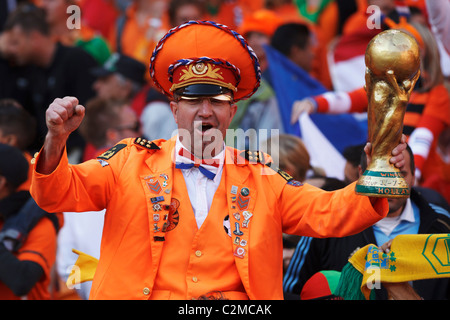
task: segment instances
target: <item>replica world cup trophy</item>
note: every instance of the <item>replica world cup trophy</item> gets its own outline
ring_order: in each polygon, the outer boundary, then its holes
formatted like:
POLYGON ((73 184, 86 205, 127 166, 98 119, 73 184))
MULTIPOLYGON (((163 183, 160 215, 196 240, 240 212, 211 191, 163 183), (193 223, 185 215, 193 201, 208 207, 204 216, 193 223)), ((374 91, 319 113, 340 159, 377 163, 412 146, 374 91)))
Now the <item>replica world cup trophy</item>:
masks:
POLYGON ((365 55, 366 70, 365 77, 365 88, 368 98, 368 138, 372 145, 371 156, 371 161, 367 168, 356 184, 356 193, 375 197, 389 197, 396 198, 409 196, 409 188, 399 169, 389 162, 392 150, 397 146, 401 139, 403 128, 403 120, 411 92, 420 75, 420 62, 419 47, 415 39, 408 34, 400 30, 390 29, 380 33, 371 40, 367 47, 365 55))

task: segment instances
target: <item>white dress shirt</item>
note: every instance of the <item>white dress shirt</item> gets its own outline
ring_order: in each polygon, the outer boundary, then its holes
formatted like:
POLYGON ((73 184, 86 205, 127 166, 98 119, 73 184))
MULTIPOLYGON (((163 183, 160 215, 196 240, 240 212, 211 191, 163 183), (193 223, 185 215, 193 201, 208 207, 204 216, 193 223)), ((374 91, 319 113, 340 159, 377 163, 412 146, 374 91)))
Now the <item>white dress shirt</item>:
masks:
POLYGON ((399 225, 401 221, 415 222, 415 219, 413 209, 411 202, 411 201, 408 197, 405 207, 400 215, 396 217, 390 217, 388 216, 377 222, 375 224, 386 236, 390 236, 394 229, 399 225))
MULTIPOLYGON (((181 169, 186 185, 190 200, 197 224, 199 230, 207 216, 215 193, 220 183, 222 174, 225 155, 225 143, 221 152, 212 159, 219 159, 219 166, 215 178, 212 180, 203 175, 197 167, 193 167, 189 169, 181 169)), ((176 163, 181 162, 188 163, 185 158, 179 155, 179 150, 184 147, 177 136, 175 148, 176 159, 175 159, 176 163)))

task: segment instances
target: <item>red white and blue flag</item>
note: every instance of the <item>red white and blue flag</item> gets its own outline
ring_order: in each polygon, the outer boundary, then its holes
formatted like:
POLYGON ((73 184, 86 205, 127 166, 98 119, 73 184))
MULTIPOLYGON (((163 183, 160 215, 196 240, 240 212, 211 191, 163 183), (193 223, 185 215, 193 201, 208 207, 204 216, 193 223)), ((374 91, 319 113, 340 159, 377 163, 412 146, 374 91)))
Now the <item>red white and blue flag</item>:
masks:
POLYGON ((297 123, 292 126, 290 122, 292 106, 295 101, 321 94, 327 91, 321 83, 314 79, 305 71, 295 64, 282 54, 270 46, 266 46, 265 50, 268 63, 268 70, 271 84, 276 95, 285 132, 301 137, 308 149, 311 159, 311 165, 323 168, 328 176, 342 179, 345 162, 342 153, 346 147, 365 143, 367 139, 367 118, 358 114, 320 114, 302 115, 297 123))

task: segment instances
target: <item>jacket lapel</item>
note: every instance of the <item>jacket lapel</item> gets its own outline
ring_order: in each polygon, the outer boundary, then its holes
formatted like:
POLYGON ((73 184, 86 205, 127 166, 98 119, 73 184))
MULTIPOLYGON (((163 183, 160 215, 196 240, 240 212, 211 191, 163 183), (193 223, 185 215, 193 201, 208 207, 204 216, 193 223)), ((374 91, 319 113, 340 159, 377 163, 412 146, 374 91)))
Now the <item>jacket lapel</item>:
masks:
POLYGON ((227 148, 226 158, 223 177, 226 179, 226 191, 228 210, 230 220, 230 231, 234 257, 237 268, 243 284, 248 295, 250 295, 249 265, 248 254, 250 245, 249 241, 252 222, 254 218, 254 214, 253 210, 255 206, 257 194, 256 188, 247 181, 249 170, 246 168, 247 164, 240 165, 236 165, 236 154, 233 153, 235 149, 227 148))
POLYGON ((171 203, 174 173, 173 156, 175 141, 172 139, 163 143, 156 157, 150 157, 145 161, 149 169, 149 173, 141 176, 140 177, 146 199, 151 247, 153 274, 156 276, 160 260, 161 253, 165 240, 165 232, 170 223, 168 217, 172 207, 171 203))

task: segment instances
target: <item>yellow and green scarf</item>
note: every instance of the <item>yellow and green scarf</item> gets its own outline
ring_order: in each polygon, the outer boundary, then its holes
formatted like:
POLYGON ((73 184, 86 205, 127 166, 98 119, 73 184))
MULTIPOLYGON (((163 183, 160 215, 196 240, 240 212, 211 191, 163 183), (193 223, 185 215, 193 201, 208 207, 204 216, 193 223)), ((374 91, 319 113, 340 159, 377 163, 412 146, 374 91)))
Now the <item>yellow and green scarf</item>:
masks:
POLYGON ((377 246, 370 244, 360 249, 349 259, 349 263, 344 267, 341 273, 341 277, 337 288, 335 294, 347 300, 364 300, 374 299, 373 288, 378 288, 382 282, 388 282, 392 283, 403 282, 426 279, 443 278, 450 277, 450 234, 422 234, 418 235, 400 235, 394 238, 389 253, 382 252, 377 246))

